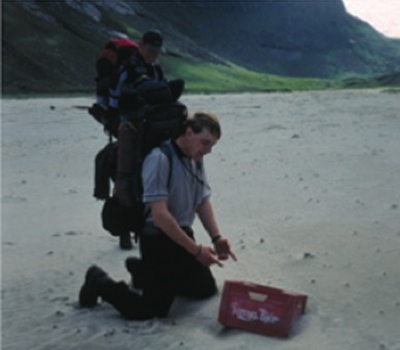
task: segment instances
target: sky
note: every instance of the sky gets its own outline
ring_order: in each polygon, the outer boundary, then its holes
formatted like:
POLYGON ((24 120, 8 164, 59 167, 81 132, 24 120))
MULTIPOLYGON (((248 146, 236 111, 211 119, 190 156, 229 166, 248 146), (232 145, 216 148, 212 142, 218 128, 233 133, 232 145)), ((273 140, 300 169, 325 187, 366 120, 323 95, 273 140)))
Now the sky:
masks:
POLYGON ((348 13, 359 18, 373 26, 376 30, 389 37, 396 38, 400 38, 400 0, 343 0, 348 13))

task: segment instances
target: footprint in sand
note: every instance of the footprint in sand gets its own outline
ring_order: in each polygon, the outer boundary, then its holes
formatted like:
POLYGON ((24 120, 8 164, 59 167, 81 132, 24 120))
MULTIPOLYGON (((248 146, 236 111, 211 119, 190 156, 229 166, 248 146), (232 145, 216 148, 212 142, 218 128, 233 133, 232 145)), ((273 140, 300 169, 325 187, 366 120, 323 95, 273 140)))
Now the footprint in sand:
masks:
POLYGON ((8 204, 8 203, 15 204, 24 203, 28 201, 27 198, 23 197, 10 195, 7 195, 2 197, 3 199, 3 203, 8 204))

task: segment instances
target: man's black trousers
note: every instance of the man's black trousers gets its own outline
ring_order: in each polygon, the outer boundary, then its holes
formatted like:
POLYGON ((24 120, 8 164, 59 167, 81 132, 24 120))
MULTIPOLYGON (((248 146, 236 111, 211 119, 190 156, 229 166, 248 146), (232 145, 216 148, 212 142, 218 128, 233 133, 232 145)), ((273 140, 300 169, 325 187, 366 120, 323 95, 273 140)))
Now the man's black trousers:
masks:
MULTIPOLYGON (((115 282, 111 280, 101 288, 101 296, 103 300, 111 304, 125 317, 129 319, 143 320, 158 317, 166 317, 176 296, 181 296, 197 300, 205 299, 214 295, 217 291, 215 280, 209 268, 204 266, 197 261, 195 257, 167 237, 164 233, 154 235, 140 235, 140 246, 145 276, 141 278, 143 285, 143 293, 139 294, 129 288, 125 282, 115 282)), ((185 229, 188 235, 193 239, 193 233, 191 229, 185 229)))

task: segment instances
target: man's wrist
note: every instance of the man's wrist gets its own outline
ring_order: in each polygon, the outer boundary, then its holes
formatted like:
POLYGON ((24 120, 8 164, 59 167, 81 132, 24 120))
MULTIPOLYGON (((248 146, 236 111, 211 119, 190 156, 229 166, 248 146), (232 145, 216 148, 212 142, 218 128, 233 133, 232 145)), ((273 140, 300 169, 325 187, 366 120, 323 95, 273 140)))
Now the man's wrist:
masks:
POLYGON ((200 255, 202 251, 202 247, 203 248, 201 244, 200 244, 197 249, 197 250, 194 255, 195 258, 198 258, 200 255))
POLYGON ((221 240, 221 235, 217 235, 212 237, 211 236, 211 241, 214 245, 220 238, 221 240))

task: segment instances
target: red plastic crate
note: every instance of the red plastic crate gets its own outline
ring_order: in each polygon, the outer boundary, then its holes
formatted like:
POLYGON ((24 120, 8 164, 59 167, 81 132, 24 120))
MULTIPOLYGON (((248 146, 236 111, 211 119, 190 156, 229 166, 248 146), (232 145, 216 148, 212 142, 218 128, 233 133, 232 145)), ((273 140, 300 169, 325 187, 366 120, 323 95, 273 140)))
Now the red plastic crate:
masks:
POLYGON ((271 336, 280 337, 284 338, 288 337, 294 323, 299 316, 305 312, 307 299, 307 295, 295 293, 273 287, 250 283, 242 281, 225 281, 220 306, 218 320, 223 325, 247 330, 253 332, 271 336))

